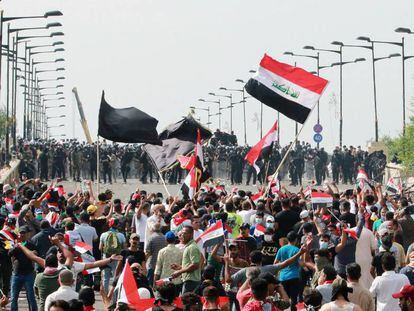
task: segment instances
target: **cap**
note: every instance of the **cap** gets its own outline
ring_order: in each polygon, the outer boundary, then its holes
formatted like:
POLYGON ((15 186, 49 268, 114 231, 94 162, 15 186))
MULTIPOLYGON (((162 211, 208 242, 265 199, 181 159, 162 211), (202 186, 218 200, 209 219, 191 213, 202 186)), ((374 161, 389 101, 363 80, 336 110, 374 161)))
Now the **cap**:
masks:
POLYGON ((139 240, 140 236, 136 233, 132 233, 130 236, 130 239, 138 238, 139 240))
POLYGON ((175 240, 176 236, 175 236, 174 232, 170 231, 168 231, 165 235, 166 240, 171 240, 169 241, 175 240))
POLYGON ((3 191, 4 193, 8 191, 12 190, 12 188, 10 184, 7 184, 3 185, 3 191))
POLYGON ((266 217, 266 222, 274 222, 275 218, 274 220, 274 217, 269 215, 269 216, 266 217))
POLYGON ((302 211, 300 214, 300 218, 303 219, 309 217, 309 212, 306 210, 302 211))
POLYGON ((19 228, 19 233, 27 233, 31 231, 29 227, 25 225, 21 226, 19 228))
POLYGON ((229 244, 229 249, 233 247, 238 248, 238 245, 236 241, 231 241, 229 244))
POLYGON ((405 285, 399 292, 392 294, 392 297, 396 299, 398 299, 403 297, 410 298, 414 298, 414 286, 412 285, 405 285))
POLYGON ((388 234, 388 230, 386 228, 382 228, 378 230, 378 232, 379 236, 383 236, 387 234, 388 234))
POLYGON ((250 229, 250 224, 248 223, 243 223, 240 227, 240 229, 246 229, 246 228, 250 229))
POLYGON ((97 210, 97 206, 93 205, 89 205, 87 208, 87 213, 91 215, 92 214, 94 214, 97 210))

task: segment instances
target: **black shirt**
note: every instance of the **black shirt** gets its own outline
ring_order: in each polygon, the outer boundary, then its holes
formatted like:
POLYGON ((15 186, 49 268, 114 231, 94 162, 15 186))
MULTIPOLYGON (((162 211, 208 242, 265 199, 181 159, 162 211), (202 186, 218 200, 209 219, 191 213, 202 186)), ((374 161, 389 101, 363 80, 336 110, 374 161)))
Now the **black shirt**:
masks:
MULTIPOLYGON (((9 251, 9 255, 12 257, 13 271, 15 274, 22 275, 26 275, 31 273, 34 271, 34 267, 32 262, 23 252, 20 248, 15 247, 9 251)), ((34 244, 29 241, 26 241, 25 247, 32 251, 36 251, 36 248, 34 244)))
POLYGON ((295 224, 300 221, 300 219, 299 214, 289 209, 285 210, 283 210, 275 215, 275 222, 277 222, 279 226, 278 231, 280 232, 280 236, 282 237, 286 237, 288 233, 292 230, 295 224))
POLYGON ((274 262, 278 248, 278 243, 274 242, 269 242, 263 241, 262 244, 261 252, 262 254, 262 264, 263 266, 268 265, 272 265, 274 262))
POLYGON ((137 261, 138 263, 142 265, 142 264, 145 260, 145 254, 142 250, 132 251, 128 249, 123 249, 122 251, 121 249, 120 255, 123 257, 122 264, 125 265, 126 260, 129 256, 133 256, 137 261))

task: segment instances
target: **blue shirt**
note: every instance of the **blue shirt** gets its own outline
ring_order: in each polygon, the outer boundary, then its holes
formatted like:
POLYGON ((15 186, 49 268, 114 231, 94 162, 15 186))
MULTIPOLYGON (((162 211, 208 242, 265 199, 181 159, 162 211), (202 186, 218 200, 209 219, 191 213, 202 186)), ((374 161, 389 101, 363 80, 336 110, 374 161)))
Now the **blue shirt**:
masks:
MULTIPOLYGON (((299 260, 296 260, 294 263, 281 270, 280 273, 279 277, 280 281, 284 281, 299 278, 299 260)), ((276 258, 279 262, 282 262, 290 258, 299 252, 300 249, 298 247, 291 245, 286 245, 282 247, 281 247, 277 253, 276 258)))

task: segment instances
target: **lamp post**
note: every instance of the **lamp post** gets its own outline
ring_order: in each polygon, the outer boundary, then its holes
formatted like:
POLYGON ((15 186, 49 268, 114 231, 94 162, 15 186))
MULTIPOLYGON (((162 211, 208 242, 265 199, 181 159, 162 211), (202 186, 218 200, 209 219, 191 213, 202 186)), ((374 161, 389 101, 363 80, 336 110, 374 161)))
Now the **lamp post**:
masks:
MULTIPOLYGON (((406 60, 414 57, 413 55, 409 56, 405 56, 405 39, 403 36, 401 40, 402 56, 402 74, 403 94, 403 134, 405 134, 406 122, 406 116, 405 91, 405 62, 406 60)), ((395 32, 399 33, 414 34, 414 32, 408 28, 398 27, 400 28, 395 29, 395 32)))
MULTIPOLYGON (((370 45, 361 45, 345 44, 339 41, 333 41, 331 44, 344 47, 352 47, 369 49, 371 51, 372 63, 373 82, 374 112, 374 122, 375 136, 375 140, 377 143, 379 138, 378 127, 378 123, 377 102, 376 94, 375 63, 376 61, 393 57, 397 56, 395 54, 391 54, 387 57, 375 58, 374 43, 374 42, 369 40, 370 45)), ((366 39, 370 39, 366 37, 359 37, 356 39, 367 41, 366 39)))
POLYGON ((243 88, 240 90, 238 90, 242 93, 243 111, 243 115, 244 133, 244 142, 246 146, 247 144, 247 134, 246 117, 246 108, 245 104, 247 96, 246 98, 245 93, 245 89, 244 87, 246 83, 244 80, 240 79, 236 79, 235 82, 241 83, 243 84, 243 88))
MULTIPOLYGON (((198 100, 198 101, 203 102, 210 103, 214 103, 218 104, 219 110, 219 129, 221 132, 221 115, 220 111, 221 105, 220 99, 217 101, 206 100, 201 98, 199 99, 198 100)), ((218 114, 213 114, 216 115, 218 114)))
MULTIPOLYGON (((62 108, 66 107, 67 106, 63 104, 61 105, 49 106, 45 106, 46 111, 47 109, 62 108)), ((45 99, 44 101, 46 101, 45 99)))
MULTIPOLYGON (((212 93, 209 93, 209 95, 217 97, 225 98, 229 98, 230 102, 230 106, 232 106, 232 96, 231 92, 229 95, 224 95, 212 93)), ((232 120, 232 108, 230 108, 230 129, 231 133, 233 131, 232 120)), ((226 88, 222 88, 221 86, 220 90, 224 90, 226 88)), ((221 110, 223 110, 222 108, 221 110)))
POLYGON ((194 110, 198 110, 207 111, 208 115, 207 113, 207 125, 209 129, 210 127, 210 123, 211 125, 210 118, 212 115, 210 113, 210 107, 206 108, 201 108, 193 106, 190 106, 190 109, 194 110))

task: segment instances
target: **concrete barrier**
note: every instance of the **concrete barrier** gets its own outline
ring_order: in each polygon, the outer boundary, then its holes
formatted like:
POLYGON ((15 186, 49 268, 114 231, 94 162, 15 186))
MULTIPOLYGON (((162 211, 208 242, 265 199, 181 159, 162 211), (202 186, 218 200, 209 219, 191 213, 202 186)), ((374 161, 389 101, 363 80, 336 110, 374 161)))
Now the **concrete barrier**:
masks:
POLYGON ((15 159, 10 162, 10 166, 9 167, 5 167, 1 170, 0 171, 0 183, 4 184, 8 184, 12 183, 14 179, 19 179, 19 170, 20 160, 16 159, 15 159))

